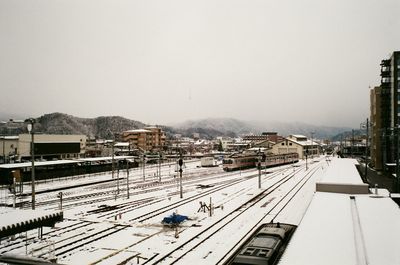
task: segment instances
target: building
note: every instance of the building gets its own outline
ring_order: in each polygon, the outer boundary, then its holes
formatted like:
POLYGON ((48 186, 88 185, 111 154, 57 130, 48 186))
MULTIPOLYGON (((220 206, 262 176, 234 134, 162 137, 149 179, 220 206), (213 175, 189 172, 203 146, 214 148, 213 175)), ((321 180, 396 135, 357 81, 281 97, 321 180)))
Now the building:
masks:
POLYGON ((371 134, 370 152, 371 154, 371 166, 378 170, 382 170, 384 162, 383 163, 382 144, 382 134, 381 134, 383 126, 382 123, 382 101, 384 100, 382 94, 382 88, 380 86, 373 88, 370 92, 370 113, 371 129, 372 127, 371 134))
POLYGON ((8 163, 14 160, 17 153, 18 147, 18 136, 0 136, 0 151, 1 151, 0 155, 1 159, 0 158, 1 163, 8 163))
POLYGON ((298 153, 300 159, 306 158, 306 156, 311 157, 320 155, 320 151, 319 144, 313 141, 307 139, 307 137, 302 135, 290 135, 285 139, 273 145, 270 151, 275 154, 298 153))
POLYGON ((278 135, 277 132, 264 132, 260 135, 244 135, 243 137, 243 141, 257 142, 266 141, 270 141, 276 143, 279 141, 283 140, 283 137, 278 135))
MULTIPOLYGON (((84 156, 86 151, 86 135, 66 135, 34 134, 35 159, 45 160, 49 160, 71 158, 79 158, 84 156)), ((0 155, 2 163, 11 163, 23 160, 31 160, 31 134, 20 134, 17 136, 0 136, 0 147, 1 153, 0 155)))
POLYGON ((395 51, 389 59, 382 60, 380 65, 381 67, 381 83, 379 88, 376 87, 370 91, 371 108, 371 112, 370 116, 372 124, 371 153, 372 164, 378 169, 385 169, 386 165, 395 163, 398 154, 397 145, 400 121, 400 73, 400 51, 395 51))
POLYGON ((122 132, 121 137, 124 142, 129 142, 132 147, 140 149, 144 151, 149 151, 155 149, 161 149, 165 144, 166 137, 164 133, 161 128, 155 127, 147 127, 140 129, 130 130, 122 132))
MULTIPOLYGON (((56 159, 79 158, 84 156, 86 148, 86 135, 66 135, 44 134, 34 134, 34 142, 35 158, 49 160, 56 159)), ((31 134, 20 134, 18 142, 17 156, 21 159, 30 159, 31 155, 31 134)))
POLYGON ((233 139, 229 137, 217 137, 217 141, 218 140, 221 147, 220 146, 221 151, 227 150, 229 145, 234 143, 234 139, 233 139))

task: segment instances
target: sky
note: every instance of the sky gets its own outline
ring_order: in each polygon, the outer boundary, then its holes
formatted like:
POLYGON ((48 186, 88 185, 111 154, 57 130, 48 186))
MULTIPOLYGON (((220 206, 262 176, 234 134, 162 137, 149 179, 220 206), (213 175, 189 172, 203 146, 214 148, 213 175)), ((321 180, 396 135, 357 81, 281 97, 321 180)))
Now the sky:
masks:
POLYGON ((389 57, 393 51, 400 50, 400 1, 396 0, 285 0, 281 1, 207 0, 198 1, 182 0, 108 0, 37 0, 33 1, 13 0, 0 0, 0 114, 37 117, 47 113, 60 112, 80 117, 89 118, 108 115, 117 115, 151 124, 167 124, 212 117, 229 117, 243 120, 301 122, 317 125, 358 127, 369 115, 369 89, 380 84, 380 61, 389 57))

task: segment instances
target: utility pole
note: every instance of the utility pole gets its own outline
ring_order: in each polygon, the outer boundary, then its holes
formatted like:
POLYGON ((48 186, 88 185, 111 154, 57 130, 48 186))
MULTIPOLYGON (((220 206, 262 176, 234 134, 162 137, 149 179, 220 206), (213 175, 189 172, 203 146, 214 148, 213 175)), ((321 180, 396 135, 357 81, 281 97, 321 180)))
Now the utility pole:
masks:
POLYGON ((159 152, 159 162, 158 160, 159 164, 158 162, 159 170, 158 169, 159 172, 159 182, 161 182, 161 152, 159 152))
POLYGON ((352 133, 351 144, 351 158, 353 158, 354 152, 353 147, 354 149, 354 129, 352 129, 352 133))
POLYGON ((112 179, 114 179, 114 140, 112 143, 112 179))
POLYGON ((62 210, 62 204, 63 196, 63 192, 59 192, 57 196, 59 199, 60 197, 60 202, 59 209, 62 210))
POLYGON ((13 207, 15 210, 16 206, 16 179, 14 175, 13 180, 13 189, 12 187, 13 191, 13 207))
POLYGON ((342 155, 343 153, 343 148, 342 143, 343 137, 341 134, 340 138, 341 136, 340 143, 340 151, 342 155))
POLYGON ((129 199, 129 163, 128 159, 126 159, 126 163, 127 177, 127 199, 129 199))
POLYGON ((181 157, 178 161, 179 167, 180 167, 179 171, 180 175, 179 182, 180 186, 179 184, 180 188, 180 198, 183 198, 183 194, 182 179, 182 174, 183 170, 182 169, 183 162, 182 155, 181 157))
POLYGON ((314 148, 313 141, 313 135, 316 133, 314 132, 309 133, 311 134, 311 159, 313 159, 314 148))
POLYGON ((119 188, 119 181, 120 183, 119 178, 120 164, 120 162, 123 162, 119 160, 117 162, 117 193, 118 195, 120 191, 119 188))
POLYGON ((2 140, 3 154, 3 164, 6 164, 5 153, 5 137, 6 139, 5 135, 2 140))
POLYGON ((261 152, 259 147, 257 158, 258 156, 258 165, 257 163, 258 169, 258 188, 261 189, 261 152))
POLYGON ((306 153, 305 151, 306 155, 306 172, 308 169, 308 154, 309 152, 307 147, 306 149, 306 153))
POLYGON ((147 155, 143 154, 143 181, 145 181, 145 170, 146 156, 147 155))

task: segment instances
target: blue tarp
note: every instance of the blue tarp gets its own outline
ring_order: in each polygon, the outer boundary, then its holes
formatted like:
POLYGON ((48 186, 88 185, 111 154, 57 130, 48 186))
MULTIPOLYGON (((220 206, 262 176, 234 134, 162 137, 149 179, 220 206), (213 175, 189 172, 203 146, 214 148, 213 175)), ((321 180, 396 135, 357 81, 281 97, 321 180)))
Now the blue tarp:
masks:
POLYGON ((162 221, 163 224, 170 224, 174 225, 179 224, 189 219, 187 216, 181 215, 174 213, 173 214, 167 217, 164 217, 162 221))

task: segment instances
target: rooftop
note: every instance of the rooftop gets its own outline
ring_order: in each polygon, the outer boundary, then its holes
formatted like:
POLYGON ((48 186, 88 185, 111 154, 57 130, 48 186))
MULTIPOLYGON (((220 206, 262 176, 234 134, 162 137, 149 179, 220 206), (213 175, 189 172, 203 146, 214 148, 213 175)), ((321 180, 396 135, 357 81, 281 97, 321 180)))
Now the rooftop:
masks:
POLYGON ((397 249, 398 242, 400 237, 400 213, 399 208, 390 197, 367 195, 352 195, 317 192, 283 256, 278 265, 289 265, 302 264, 315 265, 323 264, 327 265, 332 264, 348 265, 353 264, 368 264, 372 265, 389 264, 400 264, 400 253, 397 249))
POLYGON ((9 208, 0 208, 0 238, 4 237, 18 233, 24 232, 32 229, 44 226, 53 226, 55 222, 62 221, 63 217, 63 212, 43 210, 24 210, 9 208))
POLYGON ((136 129, 132 130, 125 131, 123 132, 134 133, 144 133, 151 132, 151 131, 143 129, 136 129))

